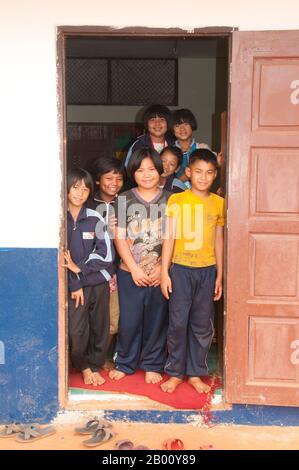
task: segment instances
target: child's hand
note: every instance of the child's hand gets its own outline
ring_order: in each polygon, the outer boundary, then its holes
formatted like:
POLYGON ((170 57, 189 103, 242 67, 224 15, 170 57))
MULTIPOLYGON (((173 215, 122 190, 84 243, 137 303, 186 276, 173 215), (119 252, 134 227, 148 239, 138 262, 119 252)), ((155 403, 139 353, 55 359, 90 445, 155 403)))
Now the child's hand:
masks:
POLYGON ((71 257, 70 252, 68 249, 64 254, 65 264, 62 265, 62 266, 67 268, 71 271, 76 274, 80 273, 81 270, 80 269, 73 261, 71 257))
POLYGON ((144 271, 141 267, 137 266, 131 273, 131 275, 135 284, 139 287, 146 287, 150 285, 152 283, 151 282, 148 275, 144 271))
POLYGON ((75 307, 78 308, 81 302, 82 307, 84 304, 84 297, 83 288, 80 288, 80 289, 71 293, 71 299, 75 300, 75 307))
POLYGON ((167 274, 165 275, 161 274, 161 281, 160 285, 163 296, 168 300, 169 300, 169 294, 172 293, 172 282, 170 277, 167 272, 167 274))
POLYGON ((222 279, 218 278, 216 278, 215 285, 214 296, 214 300, 216 301, 220 299, 222 295, 222 279))
POLYGON ((110 216, 108 220, 108 232, 111 239, 114 239, 115 237, 115 228, 117 224, 117 218, 114 216, 110 216))
POLYGON ((148 277, 149 277, 151 283, 149 284, 152 286, 156 287, 160 285, 161 279, 161 264, 157 263, 154 267, 152 271, 150 273, 148 277))

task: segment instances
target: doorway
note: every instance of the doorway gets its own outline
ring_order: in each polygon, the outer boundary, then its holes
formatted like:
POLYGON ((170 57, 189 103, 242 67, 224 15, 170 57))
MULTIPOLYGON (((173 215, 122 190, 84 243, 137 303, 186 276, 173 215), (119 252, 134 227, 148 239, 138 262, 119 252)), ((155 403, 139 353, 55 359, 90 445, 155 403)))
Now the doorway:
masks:
MULTIPOLYGON (((198 128, 194 135, 196 142, 206 142, 214 151, 226 153, 226 123, 228 96, 229 33, 205 35, 198 34, 190 35, 179 34, 169 35, 153 34, 150 38, 146 35, 120 35, 89 34, 80 30, 80 34, 64 32, 60 34, 61 60, 64 78, 60 93, 60 98, 64 108, 62 130, 64 175, 70 167, 82 167, 88 169, 94 160, 111 154, 123 160, 130 145, 143 131, 141 117, 144 107, 157 102, 168 106, 170 110, 189 108, 197 118, 198 128), (130 79, 130 70, 140 70, 144 67, 144 73, 139 73, 141 94, 136 93, 137 86, 130 79), (148 79, 148 71, 152 71, 150 84, 156 94, 147 94, 144 80, 148 79)), ((69 386, 69 371, 68 367, 66 313, 64 308, 64 319, 60 324, 65 343, 62 348, 63 353, 60 357, 60 382, 64 381, 64 386, 60 387, 60 401, 76 406, 80 402, 89 403, 97 408, 144 409, 163 409, 163 405, 158 405, 147 398, 138 396, 130 398, 121 394, 116 395, 99 391, 94 392, 69 386)), ((216 304, 216 331, 209 358, 210 373, 221 374, 223 370, 223 302, 216 304)), ((225 163, 213 189, 215 193, 221 186, 224 195, 226 183, 225 163)), ((60 272, 60 280, 63 285, 60 290, 61 306, 65 301, 67 292, 65 273, 60 272)), ((65 229, 62 230, 61 245, 65 245, 65 229)))

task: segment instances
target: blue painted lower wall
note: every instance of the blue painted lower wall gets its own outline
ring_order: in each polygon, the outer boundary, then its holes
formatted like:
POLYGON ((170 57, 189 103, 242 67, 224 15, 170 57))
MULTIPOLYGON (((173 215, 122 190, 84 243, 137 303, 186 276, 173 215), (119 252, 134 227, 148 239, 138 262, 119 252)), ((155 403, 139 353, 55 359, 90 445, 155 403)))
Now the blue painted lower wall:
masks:
MULTIPOLYGON (((0 415, 0 423, 37 421, 46 423, 56 416, 58 411, 58 359, 57 355, 58 335, 58 249, 8 249, 0 248, 0 415)), ((299 426, 299 408, 244 405, 234 405, 231 410, 218 410, 211 415, 214 423, 223 423, 257 425, 278 425, 299 426)), ((125 410, 119 411, 107 410, 105 414, 107 418, 134 421, 160 423, 184 423, 192 421, 197 412, 177 411, 131 411, 125 410)))
POLYGON ((34 420, 44 422, 51 420, 56 414, 58 409, 58 359, 57 355, 58 333, 58 271, 57 267, 58 249, 7 249, 1 248, 0 253, 0 386, 1 391, 0 410, 0 422, 4 423, 15 421, 25 422, 34 420))
MULTIPOLYGON (((299 408, 293 407, 260 406, 254 405, 233 405, 231 410, 218 410, 213 412, 209 417, 211 425, 222 424, 231 424, 261 426, 299 426, 299 408)), ((192 423, 201 414, 195 410, 191 412, 183 411, 142 411, 144 410, 136 411, 132 410, 124 411, 114 410, 105 412, 105 417, 109 420, 119 420, 139 422, 161 423, 192 423)))

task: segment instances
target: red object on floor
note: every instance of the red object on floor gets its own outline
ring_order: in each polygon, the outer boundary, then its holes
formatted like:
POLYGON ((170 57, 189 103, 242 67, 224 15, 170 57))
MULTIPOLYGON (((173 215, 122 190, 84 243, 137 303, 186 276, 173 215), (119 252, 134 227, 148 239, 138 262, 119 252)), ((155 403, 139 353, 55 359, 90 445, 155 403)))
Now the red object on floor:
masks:
POLYGON ((172 407, 178 409, 191 409, 207 411, 210 405, 211 397, 215 389, 221 387, 221 380, 217 377, 207 377, 203 378, 204 382, 210 385, 212 392, 208 393, 197 393, 192 386, 185 382, 179 385, 173 393, 166 393, 161 390, 160 385, 167 380, 167 375, 163 376, 163 381, 157 384, 146 384, 144 380, 144 371, 138 370, 132 375, 128 375, 119 381, 111 380, 106 371, 101 371, 101 375, 105 378, 106 382, 100 386, 85 385, 83 381, 82 374, 78 372, 72 372, 70 375, 69 385, 70 387, 109 392, 128 393, 128 394, 145 396, 155 401, 172 407))

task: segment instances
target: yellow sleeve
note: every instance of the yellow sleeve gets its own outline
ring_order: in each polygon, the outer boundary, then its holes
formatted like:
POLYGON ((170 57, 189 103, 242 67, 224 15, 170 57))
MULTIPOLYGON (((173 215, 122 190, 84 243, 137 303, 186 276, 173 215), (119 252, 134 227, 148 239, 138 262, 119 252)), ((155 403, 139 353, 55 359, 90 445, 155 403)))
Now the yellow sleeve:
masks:
POLYGON ((169 197, 166 208, 166 216, 174 218, 177 218, 178 214, 178 210, 179 210, 177 201, 176 201, 175 195, 169 197))
POLYGON ((218 219, 216 225, 220 226, 224 226, 225 224, 225 199, 221 197, 219 207, 219 212, 218 219))

